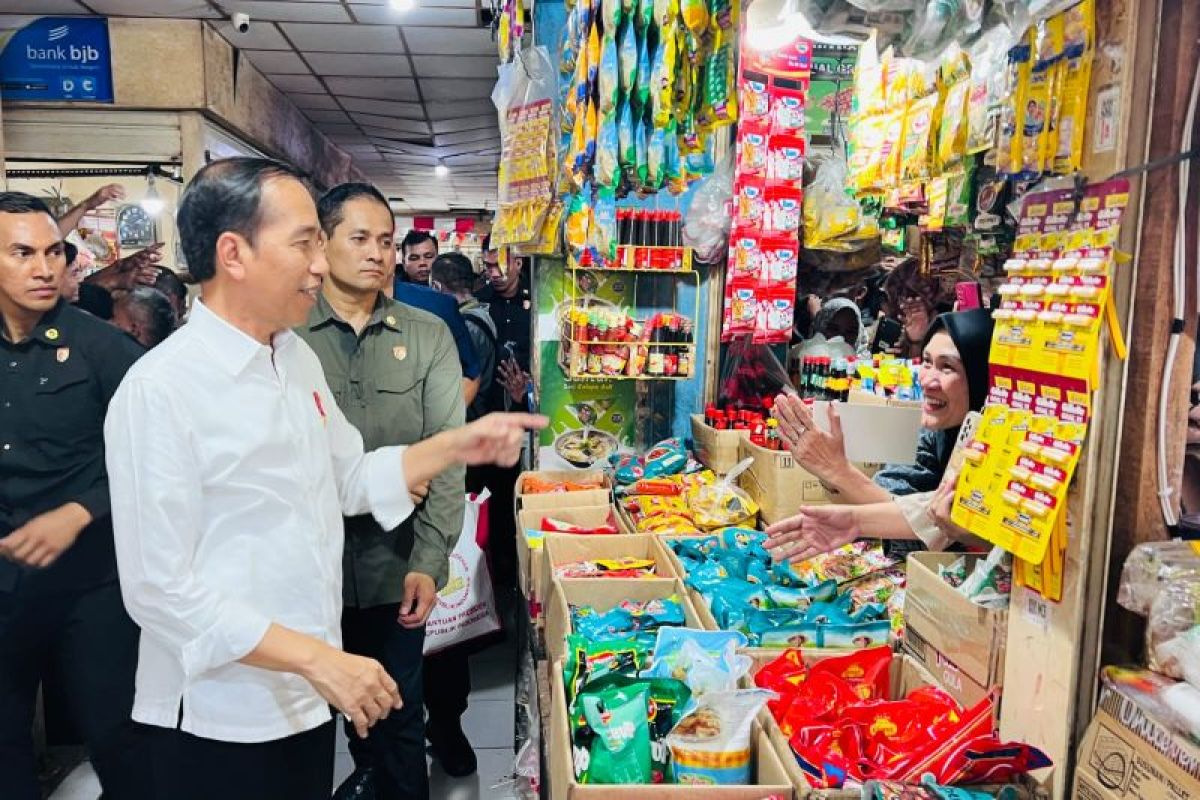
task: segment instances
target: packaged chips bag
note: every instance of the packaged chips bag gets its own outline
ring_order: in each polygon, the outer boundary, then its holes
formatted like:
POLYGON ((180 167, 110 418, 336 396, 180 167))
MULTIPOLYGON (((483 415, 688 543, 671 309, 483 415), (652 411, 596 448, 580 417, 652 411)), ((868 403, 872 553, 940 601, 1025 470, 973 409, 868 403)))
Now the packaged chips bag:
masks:
MULTIPOLYGON (((589 729, 593 733, 583 771, 576 776, 580 783, 601 784, 649 784, 652 778, 651 761, 650 728, 648 717, 648 686, 642 685, 632 691, 626 691, 619 687, 596 691, 585 687, 578 699, 589 729)), ((581 763, 581 747, 576 747, 575 764, 581 763)))
POLYGON ((683 718, 667 738, 672 760, 675 782, 684 785, 744 785, 752 782, 751 766, 752 756, 751 738, 754 719, 761 708, 773 697, 773 693, 758 689, 716 692, 704 695, 693 710, 683 718))
MULTIPOLYGON (((647 743, 644 756, 649 759, 649 779, 635 782, 659 784, 670 782, 670 768, 666 738, 681 718, 692 694, 684 682, 668 678, 635 678, 614 674, 593 681, 581 693, 581 702, 576 704, 572 718, 572 736, 577 760, 586 753, 587 783, 607 783, 609 778, 617 773, 603 757, 599 771, 591 757, 598 733, 585 712, 584 698, 592 697, 618 704, 637 695, 643 695, 642 713, 646 725, 647 743)), ((639 778, 644 775, 642 763, 638 762, 635 775, 639 778)))

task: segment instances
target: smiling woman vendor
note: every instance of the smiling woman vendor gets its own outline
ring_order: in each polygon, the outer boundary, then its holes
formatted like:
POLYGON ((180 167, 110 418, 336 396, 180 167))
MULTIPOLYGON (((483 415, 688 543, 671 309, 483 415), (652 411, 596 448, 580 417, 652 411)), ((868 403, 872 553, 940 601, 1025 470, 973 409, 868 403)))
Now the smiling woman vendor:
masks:
POLYGON ((799 559, 828 550, 861 536, 922 541, 931 549, 942 549, 950 543, 944 519, 940 530, 926 511, 932 506, 945 505, 946 498, 931 496, 942 482, 961 426, 969 411, 981 409, 986 399, 988 380, 988 358, 992 329, 991 312, 981 309, 940 315, 926 334, 919 380, 924 394, 922 426, 915 464, 888 465, 871 479, 847 461, 836 406, 830 405, 830 434, 817 430, 811 412, 798 397, 780 396, 775 407, 781 431, 799 465, 816 475, 831 490, 837 492, 848 506, 829 506, 819 509, 809 508, 769 529, 775 546, 800 541, 784 554, 799 559))

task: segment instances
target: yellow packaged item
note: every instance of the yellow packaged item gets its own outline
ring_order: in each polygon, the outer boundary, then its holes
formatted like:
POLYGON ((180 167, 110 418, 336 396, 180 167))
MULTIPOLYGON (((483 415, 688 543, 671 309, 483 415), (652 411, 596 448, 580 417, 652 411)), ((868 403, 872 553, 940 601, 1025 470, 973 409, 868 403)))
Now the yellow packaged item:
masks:
POLYGON ((919 181, 928 178, 931 173, 931 157, 934 128, 940 97, 936 92, 911 102, 904 118, 904 133, 899 156, 900 178, 905 181, 919 181))
POLYGON ((745 527, 753 527, 759 510, 757 503, 743 490, 731 484, 728 479, 717 483, 689 487, 685 497, 695 523, 700 529, 711 530, 732 526, 745 527))
POLYGON ((938 125, 937 148, 937 168, 943 172, 948 171, 961 164, 967 150, 968 117, 968 98, 972 83, 967 79, 961 79, 948 86, 938 125))
POLYGON ((1000 106, 995 151, 995 167, 999 173, 1014 174, 1020 170, 1026 107, 1032 64, 1032 48, 1031 41, 1028 36, 1024 42, 1011 50, 1005 72, 1004 99, 1000 106))
POLYGON ((1064 60, 1061 66, 1062 74, 1056 143, 1053 153, 1053 168, 1055 172, 1067 174, 1081 170, 1088 97, 1095 46, 1095 0, 1085 0, 1064 14, 1064 60))

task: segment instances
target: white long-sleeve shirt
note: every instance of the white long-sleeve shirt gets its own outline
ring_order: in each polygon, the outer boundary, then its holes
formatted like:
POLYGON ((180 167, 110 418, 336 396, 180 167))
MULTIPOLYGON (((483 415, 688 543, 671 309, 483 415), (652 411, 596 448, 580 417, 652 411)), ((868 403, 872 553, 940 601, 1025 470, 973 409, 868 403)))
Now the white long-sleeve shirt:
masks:
POLYGON ((146 724, 175 727, 204 738, 234 742, 263 742, 309 730, 331 719, 328 705, 303 677, 237 663, 258 645, 272 621, 340 647, 343 515, 372 513, 386 531, 398 526, 413 510, 403 472, 401 446, 364 453, 360 434, 341 414, 313 351, 290 331, 275 335, 271 348, 260 344, 196 302, 189 323, 140 360, 128 373, 108 408, 105 435, 117 559, 123 597, 129 613, 142 628, 133 719, 146 724))

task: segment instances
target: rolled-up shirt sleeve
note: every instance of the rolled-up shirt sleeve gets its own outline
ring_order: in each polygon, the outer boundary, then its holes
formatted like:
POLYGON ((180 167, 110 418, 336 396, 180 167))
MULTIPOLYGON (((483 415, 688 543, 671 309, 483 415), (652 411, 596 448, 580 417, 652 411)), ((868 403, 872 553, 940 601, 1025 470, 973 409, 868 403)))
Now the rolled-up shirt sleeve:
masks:
POLYGON ((328 434, 335 478, 343 514, 350 516, 370 513, 384 530, 391 530, 397 527, 413 513, 415 507, 409 495, 403 460, 405 446, 387 446, 365 453, 361 434, 345 417, 325 385, 321 389, 329 416, 328 434))
POLYGON ((106 455, 116 553, 122 596, 129 614, 147 634, 178 655, 187 679, 242 658, 258 646, 272 621, 240 600, 223 595, 195 578, 193 564, 202 528, 201 483, 189 438, 193 428, 165 390, 135 378, 124 383, 111 402, 105 424, 106 455))
POLYGON ((893 500, 917 537, 931 551, 945 551, 954 541, 939 528, 928 511, 934 492, 923 492, 915 494, 896 496, 893 500))

